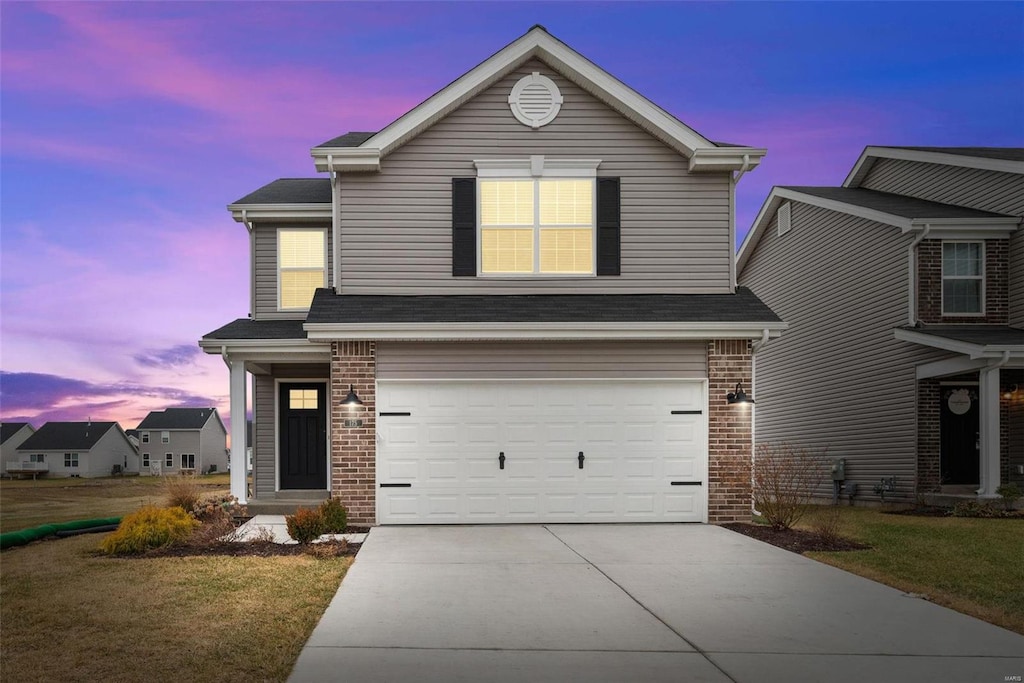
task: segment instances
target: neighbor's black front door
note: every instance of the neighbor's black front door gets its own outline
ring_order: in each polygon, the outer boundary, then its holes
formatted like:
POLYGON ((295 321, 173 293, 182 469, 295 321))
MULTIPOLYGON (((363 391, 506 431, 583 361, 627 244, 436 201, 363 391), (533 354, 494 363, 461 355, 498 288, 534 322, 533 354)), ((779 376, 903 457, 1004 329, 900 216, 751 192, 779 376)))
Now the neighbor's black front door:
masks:
POLYGON ((979 419, 978 390, 976 386, 943 386, 940 393, 941 403, 941 472, 943 484, 960 485, 975 485, 979 483, 979 419))
POLYGON ((279 429, 280 489, 327 489, 327 455, 326 386, 322 383, 282 383, 280 387, 279 404, 280 422, 279 429))

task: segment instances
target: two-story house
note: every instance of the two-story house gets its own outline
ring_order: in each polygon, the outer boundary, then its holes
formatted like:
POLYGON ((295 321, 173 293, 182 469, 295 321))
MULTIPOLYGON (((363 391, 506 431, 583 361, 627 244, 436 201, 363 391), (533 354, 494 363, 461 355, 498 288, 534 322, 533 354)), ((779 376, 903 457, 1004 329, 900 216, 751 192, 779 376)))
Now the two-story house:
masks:
POLYGON ((142 474, 164 474, 225 472, 228 468, 228 457, 226 449, 226 430, 215 407, 201 408, 170 408, 160 411, 152 411, 140 423, 137 428, 142 474))
MULTIPOLYGON (((251 314, 204 336, 200 347, 222 356, 230 367, 231 416, 245 415, 247 374, 253 375, 253 510, 262 502, 298 499, 312 492, 339 497, 355 523, 473 523, 615 521, 727 521, 750 518, 751 409, 743 401, 750 387, 752 350, 786 327, 772 311, 734 281, 734 191, 740 175, 757 167, 766 150, 710 141, 537 26, 377 133, 348 133, 311 149, 316 168, 326 177, 276 180, 228 206, 250 235, 251 314)), ((245 420, 232 419, 232 461, 242 461, 245 420)), ((245 497, 244 470, 232 471, 232 493, 245 497)))
POLYGON ((739 280, 788 321, 787 334, 765 347, 756 358, 757 442, 791 442, 846 459, 846 478, 857 485, 857 498, 879 499, 874 488, 894 476, 896 490, 884 494, 906 500, 918 494, 942 493, 994 497, 1001 482, 1024 482, 1024 234, 1024 149, 984 148, 867 147, 841 187, 775 187, 766 200, 738 255, 739 280))
POLYGON ((47 422, 27 438, 17 449, 19 464, 8 463, 8 471, 35 475, 42 474, 53 477, 105 477, 117 473, 137 473, 139 469, 138 453, 118 423, 88 421, 84 422, 47 422))

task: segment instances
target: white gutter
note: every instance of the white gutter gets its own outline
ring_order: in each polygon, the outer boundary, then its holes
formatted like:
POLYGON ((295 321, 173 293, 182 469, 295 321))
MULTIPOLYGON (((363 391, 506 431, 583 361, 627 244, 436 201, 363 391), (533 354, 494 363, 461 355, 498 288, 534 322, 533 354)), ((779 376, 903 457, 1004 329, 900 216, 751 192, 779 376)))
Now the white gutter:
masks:
POLYGON ((750 155, 746 152, 742 157, 742 164, 739 169, 738 168, 736 174, 734 177, 734 183, 738 183, 742 176, 751 168, 750 159, 750 155))
POLYGON ((332 277, 333 287, 336 294, 340 294, 340 226, 339 195, 338 174, 333 165, 333 154, 328 154, 328 168, 330 172, 330 177, 332 193, 332 204, 331 208, 332 224, 332 244, 333 260, 332 277))
POLYGON ((914 239, 908 248, 908 289, 909 293, 908 312, 908 324, 912 327, 916 326, 917 322, 916 289, 916 267, 917 263, 916 256, 916 249, 921 242, 926 238, 931 228, 930 224, 925 224, 922 229, 914 239))
MULTIPOLYGON (((770 336, 770 332, 768 328, 763 328, 761 339, 752 342, 751 349, 751 394, 756 395, 755 389, 756 383, 756 354, 768 343, 770 336)), ((756 404, 751 406, 751 438, 752 456, 751 463, 752 467, 751 472, 751 485, 753 494, 754 478, 754 473, 753 468, 756 455, 756 404)), ((751 511, 753 515, 760 517, 763 514, 755 507, 755 502, 752 495, 751 502, 751 511)))
POLYGON ((231 364, 228 358, 227 346, 221 345, 221 353, 222 359, 230 371, 231 364))

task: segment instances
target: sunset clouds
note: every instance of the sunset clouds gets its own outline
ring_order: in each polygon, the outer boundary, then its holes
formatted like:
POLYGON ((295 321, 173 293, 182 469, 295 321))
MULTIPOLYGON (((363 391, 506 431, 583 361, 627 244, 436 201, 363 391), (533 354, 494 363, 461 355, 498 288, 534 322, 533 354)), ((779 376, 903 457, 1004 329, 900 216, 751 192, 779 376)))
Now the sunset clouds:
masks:
POLYGON ((277 176, 315 176, 308 148, 349 130, 378 130, 538 23, 589 58, 711 139, 769 148, 768 157, 738 185, 736 226, 742 237, 773 184, 838 184, 865 145, 1024 145, 1024 66, 1019 33, 1024 16, 1021 3, 543 3, 43 3, 4 3, 0 35, 0 165, 0 416, 4 419, 112 419, 130 429, 149 410, 174 405, 214 405, 227 414, 227 372, 220 358, 198 352, 199 336, 248 312, 247 237, 223 207, 277 176))

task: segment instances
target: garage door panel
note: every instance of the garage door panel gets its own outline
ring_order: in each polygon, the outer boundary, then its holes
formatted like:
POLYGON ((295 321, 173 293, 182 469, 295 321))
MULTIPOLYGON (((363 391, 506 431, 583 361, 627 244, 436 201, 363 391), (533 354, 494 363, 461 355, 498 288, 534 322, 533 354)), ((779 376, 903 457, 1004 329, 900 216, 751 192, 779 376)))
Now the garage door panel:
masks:
POLYGON ((381 483, 410 483, 410 488, 379 488, 379 518, 382 523, 458 523, 628 521, 700 521, 705 517, 704 486, 707 447, 706 422, 704 414, 672 414, 672 410, 702 411, 705 383, 698 381, 492 381, 449 382, 380 382, 377 399, 382 413, 402 411, 409 415, 381 415, 378 421, 378 476, 381 483), (672 481, 701 482, 697 487, 672 487, 672 481), (505 453, 505 469, 499 468, 499 453, 505 453), (584 468, 579 468, 578 452, 584 452, 584 468))

